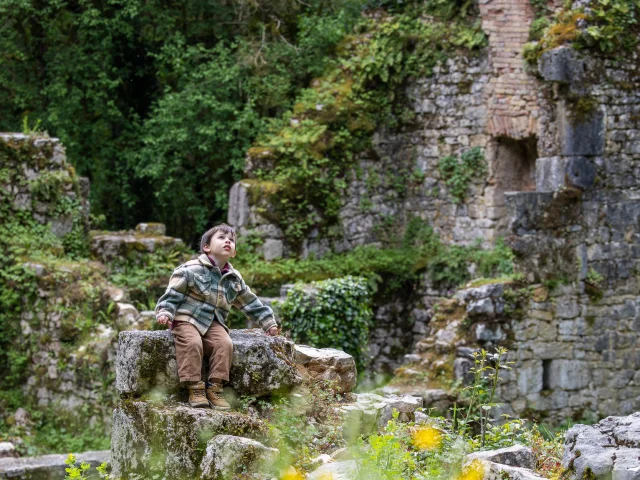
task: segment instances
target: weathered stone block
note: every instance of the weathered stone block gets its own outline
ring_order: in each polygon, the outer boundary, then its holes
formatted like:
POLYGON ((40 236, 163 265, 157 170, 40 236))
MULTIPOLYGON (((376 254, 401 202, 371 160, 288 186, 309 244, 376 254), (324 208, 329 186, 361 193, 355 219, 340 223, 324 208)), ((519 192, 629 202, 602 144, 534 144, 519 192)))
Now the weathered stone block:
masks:
POLYGON ((295 345, 295 360, 297 365, 303 369, 303 375, 308 374, 312 379, 325 380, 335 383, 337 392, 342 393, 349 392, 356 386, 357 380, 357 371, 354 358, 350 355, 340 350, 328 348, 320 349, 304 345, 295 345))
MULTIPOLYGON (((268 337, 260 330, 231 330, 230 335, 234 344, 234 352, 229 385, 240 395, 251 395, 260 396, 276 393, 284 393, 302 381, 295 369, 293 343, 283 337, 268 337)), ((140 396, 154 389, 161 392, 171 392, 179 387, 173 337, 169 331, 129 331, 120 333, 119 338, 116 365, 116 388, 121 396, 140 396)))
POLYGON ((240 395, 247 395, 260 396, 278 393, 285 393, 295 386, 301 383, 302 379, 297 372, 295 366, 294 343, 282 336, 271 337, 265 335, 259 328, 251 330, 231 330, 230 335, 234 345, 233 361, 230 376, 230 386, 240 395))
POLYGON ((575 480, 585 478, 607 478, 636 480, 640 478, 639 460, 640 456, 640 413, 635 413, 626 417, 607 417, 593 426, 577 425, 569 429, 565 435, 565 449, 562 462, 563 466, 567 470, 568 478, 575 480))
POLYGON ((563 187, 572 187, 584 190, 593 186, 596 176, 596 169, 592 162, 585 157, 559 157, 539 158, 536 162, 536 190, 543 192, 551 192, 563 187))
POLYGON ((580 119, 573 118, 571 112, 567 111, 566 107, 563 108, 559 107, 559 130, 561 149, 561 154, 565 156, 595 156, 604 154, 605 142, 605 135, 604 114, 601 110, 597 109, 580 119))
POLYGON ((584 77, 585 63, 574 48, 563 46, 544 52, 541 56, 538 62, 538 70, 540 74, 546 81, 555 82, 572 83, 580 80, 584 77))
POLYGON ((513 445, 515 446, 495 450, 473 453, 465 457, 464 464, 467 465, 475 460, 484 460, 504 465, 533 469, 536 467, 536 459, 531 448, 521 445, 513 445))
POLYGON ((161 223, 139 223, 135 228, 136 233, 150 235, 162 236, 166 235, 166 226, 161 223))
POLYGON ((550 369, 549 380, 551 389, 577 390, 587 387, 591 378, 590 371, 590 367, 587 362, 576 360, 566 360, 561 359, 557 360, 552 360, 550 364, 550 369))
POLYGON ((414 417, 414 413, 416 409, 422 407, 423 402, 422 398, 408 395, 400 396, 394 395, 390 395, 383 397, 379 395, 371 393, 357 394, 357 399, 355 403, 341 407, 344 417, 345 422, 343 432, 345 438, 354 440, 361 435, 367 435, 375 431, 377 427, 385 425, 391 417, 394 409, 399 411, 399 421, 413 421, 414 417))
POLYGON ((201 463, 201 480, 235 480, 240 473, 245 475, 257 472, 264 473, 276 459, 280 453, 278 449, 270 448, 255 440, 247 438, 229 435, 217 435, 207 443, 206 452, 201 463))
POLYGON ((169 331, 124 331, 119 334, 116 364, 116 389, 120 395, 140 396, 154 389, 166 392, 174 391, 179 385, 175 355, 175 349, 173 337, 169 331))
POLYGON ((125 478, 129 480, 144 480, 155 477, 170 479, 199 478, 204 451, 208 441, 218 435, 235 435, 260 439, 266 431, 266 426, 254 418, 235 412, 222 412, 210 409, 200 409, 174 404, 160 404, 155 406, 148 402, 123 401, 115 410, 113 416, 111 444, 111 455, 112 473, 115 478, 125 478))
MULTIPOLYGON (((10 478, 16 480, 58 480, 65 477, 65 469, 69 467, 64 463, 67 457, 67 454, 54 454, 35 457, 13 458, 0 458, 0 478, 10 478)), ((105 462, 109 462, 110 456, 109 451, 89 451, 76 455, 77 464, 85 462, 91 465, 93 471, 98 466, 105 462)), ((89 476, 93 480, 97 475, 89 476)))
POLYGON ((134 257, 140 253, 151 253, 160 250, 165 250, 169 251, 175 248, 183 248, 184 244, 181 239, 166 236, 143 234, 136 234, 132 231, 125 231, 121 232, 110 232, 106 233, 98 232, 92 232, 91 243, 91 252, 94 257, 104 262, 108 262, 117 259, 124 259, 134 257))

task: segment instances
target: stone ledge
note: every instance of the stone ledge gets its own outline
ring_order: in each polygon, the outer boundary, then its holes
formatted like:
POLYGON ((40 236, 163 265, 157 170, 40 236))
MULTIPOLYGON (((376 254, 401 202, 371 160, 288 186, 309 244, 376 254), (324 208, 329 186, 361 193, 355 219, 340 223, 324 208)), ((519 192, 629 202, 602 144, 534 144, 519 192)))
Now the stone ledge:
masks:
MULTIPOLYGON (((64 477, 65 470, 68 466, 64 463, 67 458, 67 454, 54 454, 35 457, 11 458, 6 458, 0 459, 0 479, 9 478, 17 480, 58 480, 64 477)), ((76 464, 78 465, 83 462, 89 463, 93 469, 104 462, 109 462, 110 458, 110 451, 89 451, 76 455, 76 464)))
MULTIPOLYGON (((240 395, 260 396, 285 393, 302 381, 295 368, 294 345, 291 341, 281 336, 273 337, 266 336, 260 329, 251 330, 231 330, 230 335, 234 345, 234 352, 229 385, 240 395)), ((116 365, 116 389, 122 397, 137 397, 151 392, 165 394, 175 392, 180 385, 177 373, 174 340, 169 330, 163 331, 127 331, 119 333, 118 350, 116 365)))
POLYGON ((200 409, 174 404, 158 404, 154 405, 149 402, 124 401, 114 410, 111 443, 112 476, 117 479, 138 480, 153 478, 157 474, 161 478, 198 478, 200 466, 209 440, 220 434, 262 439, 266 431, 266 425, 257 419, 235 412, 222 412, 210 409, 200 409))

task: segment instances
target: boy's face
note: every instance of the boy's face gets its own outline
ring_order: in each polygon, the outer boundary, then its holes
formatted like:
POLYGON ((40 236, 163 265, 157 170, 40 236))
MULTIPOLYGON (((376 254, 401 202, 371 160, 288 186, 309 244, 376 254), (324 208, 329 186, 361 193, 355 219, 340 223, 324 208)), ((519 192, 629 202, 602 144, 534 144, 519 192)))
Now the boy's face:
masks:
POLYGON ((228 260, 230 258, 234 257, 236 252, 235 241, 232 235, 222 231, 218 231, 213 234, 208 245, 203 246, 203 251, 208 254, 213 256, 218 259, 228 260))

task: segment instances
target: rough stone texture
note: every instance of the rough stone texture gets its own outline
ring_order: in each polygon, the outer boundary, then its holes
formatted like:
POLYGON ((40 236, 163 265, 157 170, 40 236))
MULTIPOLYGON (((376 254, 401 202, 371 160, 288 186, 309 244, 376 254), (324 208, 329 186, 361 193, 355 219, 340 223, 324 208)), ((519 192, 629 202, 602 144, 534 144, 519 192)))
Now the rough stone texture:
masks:
MULTIPOLYGON (((0 458, 0 478, 9 478, 17 480, 58 480, 64 478, 65 474, 65 470, 68 466, 64 463, 67 457, 67 454, 57 454, 35 457, 13 458, 0 458)), ((90 478, 93 479, 98 477, 95 474, 95 468, 105 462, 109 462, 110 458, 110 451, 90 451, 82 453, 76 455, 77 464, 85 462, 90 464, 94 473, 90 478)))
POLYGON ((380 426, 384 426, 392 418, 392 414, 395 409, 399 412, 398 420, 406 422, 414 420, 414 412, 419 408, 421 408, 423 403, 422 398, 409 395, 400 396, 396 395, 390 395, 382 396, 372 393, 365 393, 363 394, 356 394, 356 402, 345 406, 341 407, 344 417, 345 422, 343 434, 348 439, 354 439, 361 435, 367 435, 373 432, 380 426))
POLYGON ((13 443, 9 442, 0 442, 0 458, 13 457, 17 456, 13 443))
POLYGON ((476 452, 469 455, 465 458, 464 464, 468 465, 475 460, 484 460, 503 465, 533 469, 536 467, 536 460, 531 448, 520 445, 513 445, 515 446, 495 450, 480 452, 476 452))
POLYGON ((295 368, 294 343, 282 336, 271 337, 266 335, 259 329, 251 330, 231 330, 230 335, 234 345, 234 352, 230 378, 230 386, 240 395, 249 395, 260 396, 278 393, 285 393, 302 381, 295 368))
POLYGON ((483 480, 541 480, 546 478, 539 475, 529 469, 505 465, 489 461, 482 461, 483 471, 483 480))
POLYGON ((119 333, 118 348, 118 353, 116 361, 116 389, 120 395, 140 396, 154 389, 169 393, 179 388, 179 382, 173 337, 169 331, 127 331, 119 333))
POLYGON ((335 382, 335 388, 337 393, 344 393, 349 392, 356 386, 357 380, 357 372, 354 358, 350 355, 340 350, 329 348, 318 349, 304 345, 295 345, 295 361, 303 376, 306 375, 312 379, 323 380, 335 382))
POLYGON ((583 425, 577 425, 569 429, 565 435, 565 449, 562 462, 563 466, 568 472, 568 478, 574 479, 591 478, 640 479, 640 412, 624 417, 608 417, 591 426, 583 425))
POLYGON ((135 230, 131 230, 116 232, 109 232, 93 231, 91 237, 91 252, 94 257, 104 262, 134 258, 140 253, 151 253, 160 250, 170 251, 174 249, 185 249, 184 242, 180 239, 164 235, 165 226, 161 224, 139 224, 135 230))
POLYGON ((199 471, 207 442, 217 435, 234 435, 260 439, 265 432, 266 427, 253 418, 234 412, 222 412, 209 409, 197 409, 181 405, 161 403, 156 406, 148 402, 123 401, 115 410, 113 414, 111 445, 111 455, 112 473, 115 478, 126 478, 130 480, 141 480, 151 478, 155 475, 168 479, 185 478, 199 478, 199 471))
MULTIPOLYGON (((237 394, 260 396, 276 393, 284 393, 302 381, 295 368, 293 343, 283 337, 268 337, 260 330, 231 330, 230 335, 234 344, 234 352, 229 384, 237 394)), ((157 392, 170 393, 179 387, 173 338, 169 330, 163 331, 133 331, 121 332, 119 337, 116 376, 116 387, 120 395, 129 396, 140 396, 153 390, 157 392)))
POLYGON ((538 67, 540 74, 546 81, 553 82, 572 83, 580 81, 584 78, 585 70, 586 66, 584 60, 575 49, 569 46, 554 49, 543 53, 538 63, 538 67))
POLYGON ((228 435, 218 435, 208 441, 205 455, 200 466, 202 480, 234 480, 239 473, 250 474, 256 472, 265 473, 268 466, 274 462, 280 453, 278 449, 267 447, 255 440, 247 438, 228 435))
POLYGON ((357 478, 358 470, 358 466, 356 460, 348 460, 325 464, 306 476, 307 480, 323 480, 327 479, 336 480, 352 480, 353 478, 357 478))
POLYGON ((88 231, 89 207, 89 195, 88 180, 76 177, 72 166, 67 162, 65 149, 58 138, 40 137, 34 137, 19 133, 0 133, 0 141, 8 144, 18 146, 30 145, 34 152, 32 163, 23 165, 23 182, 15 182, 11 184, 0 184, 0 187, 8 189, 14 197, 14 208, 18 210, 30 210, 35 221, 45 225, 49 223, 52 233, 60 238, 72 231, 74 219, 69 216, 61 216, 55 213, 56 205, 53 199, 40 198, 32 191, 30 182, 39 180, 45 175, 56 175, 63 186, 63 197, 68 201, 79 201, 81 208, 81 220, 88 231))

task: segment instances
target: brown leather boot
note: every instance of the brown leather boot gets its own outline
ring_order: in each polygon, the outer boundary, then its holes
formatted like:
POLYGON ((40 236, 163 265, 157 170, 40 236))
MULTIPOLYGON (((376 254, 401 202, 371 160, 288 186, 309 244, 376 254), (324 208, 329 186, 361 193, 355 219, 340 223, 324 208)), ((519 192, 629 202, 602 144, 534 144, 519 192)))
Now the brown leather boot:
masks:
POLYGON ((187 385, 189 393, 189 403, 191 407, 208 407, 209 403, 205 394, 205 382, 202 381, 198 382, 193 382, 187 385))
POLYGON ((230 405, 222 396, 223 388, 221 384, 217 383, 208 383, 206 390, 206 397, 211 408, 218 410, 230 410, 230 405))

